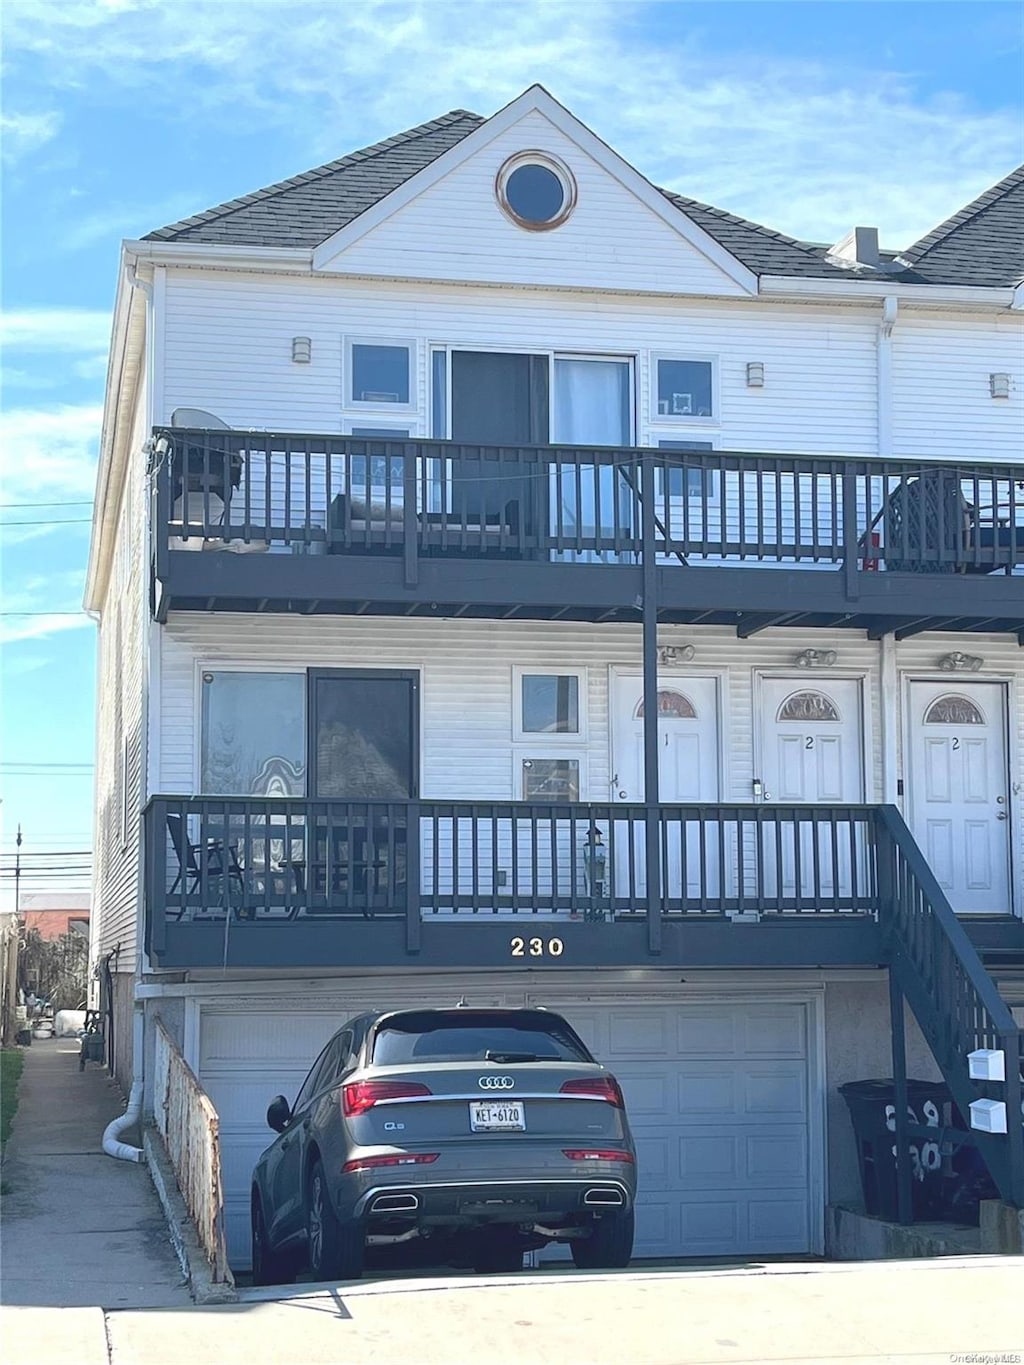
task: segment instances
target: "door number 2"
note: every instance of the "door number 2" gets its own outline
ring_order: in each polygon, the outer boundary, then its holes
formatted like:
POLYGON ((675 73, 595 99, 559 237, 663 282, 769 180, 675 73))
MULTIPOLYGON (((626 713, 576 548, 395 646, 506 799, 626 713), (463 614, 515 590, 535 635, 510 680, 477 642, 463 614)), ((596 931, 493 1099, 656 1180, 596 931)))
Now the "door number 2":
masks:
POLYGON ((510 948, 512 957, 560 957, 564 950, 563 941, 557 937, 546 939, 538 937, 525 938, 518 936, 511 938, 510 948))

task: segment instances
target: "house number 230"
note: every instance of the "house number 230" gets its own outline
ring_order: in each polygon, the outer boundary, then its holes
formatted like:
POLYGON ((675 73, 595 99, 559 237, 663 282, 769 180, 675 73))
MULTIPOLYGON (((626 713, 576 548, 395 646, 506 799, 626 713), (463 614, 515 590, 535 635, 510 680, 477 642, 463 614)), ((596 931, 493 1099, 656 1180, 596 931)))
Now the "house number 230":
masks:
POLYGON ((546 939, 538 937, 525 938, 517 936, 511 939, 511 957, 560 957, 564 950, 563 941, 557 937, 546 939))

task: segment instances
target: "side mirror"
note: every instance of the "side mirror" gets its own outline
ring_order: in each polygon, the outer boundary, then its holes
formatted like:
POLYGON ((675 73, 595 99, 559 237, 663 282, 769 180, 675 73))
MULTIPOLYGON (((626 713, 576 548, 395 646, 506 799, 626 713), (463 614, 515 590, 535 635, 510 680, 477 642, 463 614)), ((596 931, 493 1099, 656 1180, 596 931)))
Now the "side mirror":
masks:
POLYGON ((287 1099, 282 1095, 278 1095, 271 1102, 268 1108, 266 1118, 269 1127, 278 1132, 283 1132, 291 1117, 291 1111, 287 1099))

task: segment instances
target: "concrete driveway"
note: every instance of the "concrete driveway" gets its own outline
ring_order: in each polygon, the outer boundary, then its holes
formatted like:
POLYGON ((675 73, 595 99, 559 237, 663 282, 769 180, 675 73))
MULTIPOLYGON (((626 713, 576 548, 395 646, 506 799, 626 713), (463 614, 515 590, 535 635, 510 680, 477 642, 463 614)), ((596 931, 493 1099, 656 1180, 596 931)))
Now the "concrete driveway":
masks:
POLYGON ((578 1272, 471 1279, 368 1280, 354 1285, 302 1287, 283 1297, 275 1290, 244 1290, 239 1303, 224 1306, 108 1312, 68 1310, 66 1314, 14 1308, 0 1311, 8 1358, 30 1358, 34 1365, 160 1365, 462 1365, 791 1365, 953 1365, 1020 1365, 1024 1360, 1024 1319, 1020 1310, 1024 1262, 1006 1257, 935 1261, 779 1265, 736 1270, 628 1271, 597 1275, 578 1272))

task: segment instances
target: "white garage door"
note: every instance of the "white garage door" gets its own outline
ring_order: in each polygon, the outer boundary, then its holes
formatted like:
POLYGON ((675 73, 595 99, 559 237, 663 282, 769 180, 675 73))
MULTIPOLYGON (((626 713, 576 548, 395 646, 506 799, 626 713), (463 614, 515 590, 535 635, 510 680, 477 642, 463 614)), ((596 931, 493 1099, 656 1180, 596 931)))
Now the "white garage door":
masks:
MULTIPOLYGON (((807 1006, 799 1003, 724 1003, 636 1006, 621 1002, 565 1006, 548 993, 534 1001, 561 1010, 623 1086, 638 1151, 639 1194, 635 1251, 636 1258, 801 1253, 813 1250, 811 1114, 807 1006)), ((323 1043, 361 1003, 338 1009, 235 1011, 202 1009, 199 1075, 220 1116, 228 1253, 236 1270, 250 1265, 249 1196, 252 1166, 273 1137, 264 1120, 267 1103, 277 1092, 293 1098, 323 1043)), ((488 1003, 505 1003, 498 992, 488 1003)))
POLYGON ((199 1077, 219 1114, 228 1260, 235 1269, 245 1269, 251 1265, 250 1228, 250 1196, 252 1171, 258 1157, 276 1136, 264 1121, 269 1101, 279 1092, 293 1100, 320 1050, 348 1015, 332 1011, 302 1013, 298 1010, 245 1013, 202 1010, 199 1077))
POLYGON ((807 1005, 794 1003, 710 1004, 639 1007, 586 1005, 563 1010, 599 1059, 612 1069, 622 1085, 637 1146, 639 1184, 635 1257, 728 1256, 810 1252, 814 1243, 811 1192, 811 1091, 809 1071, 807 1005))

